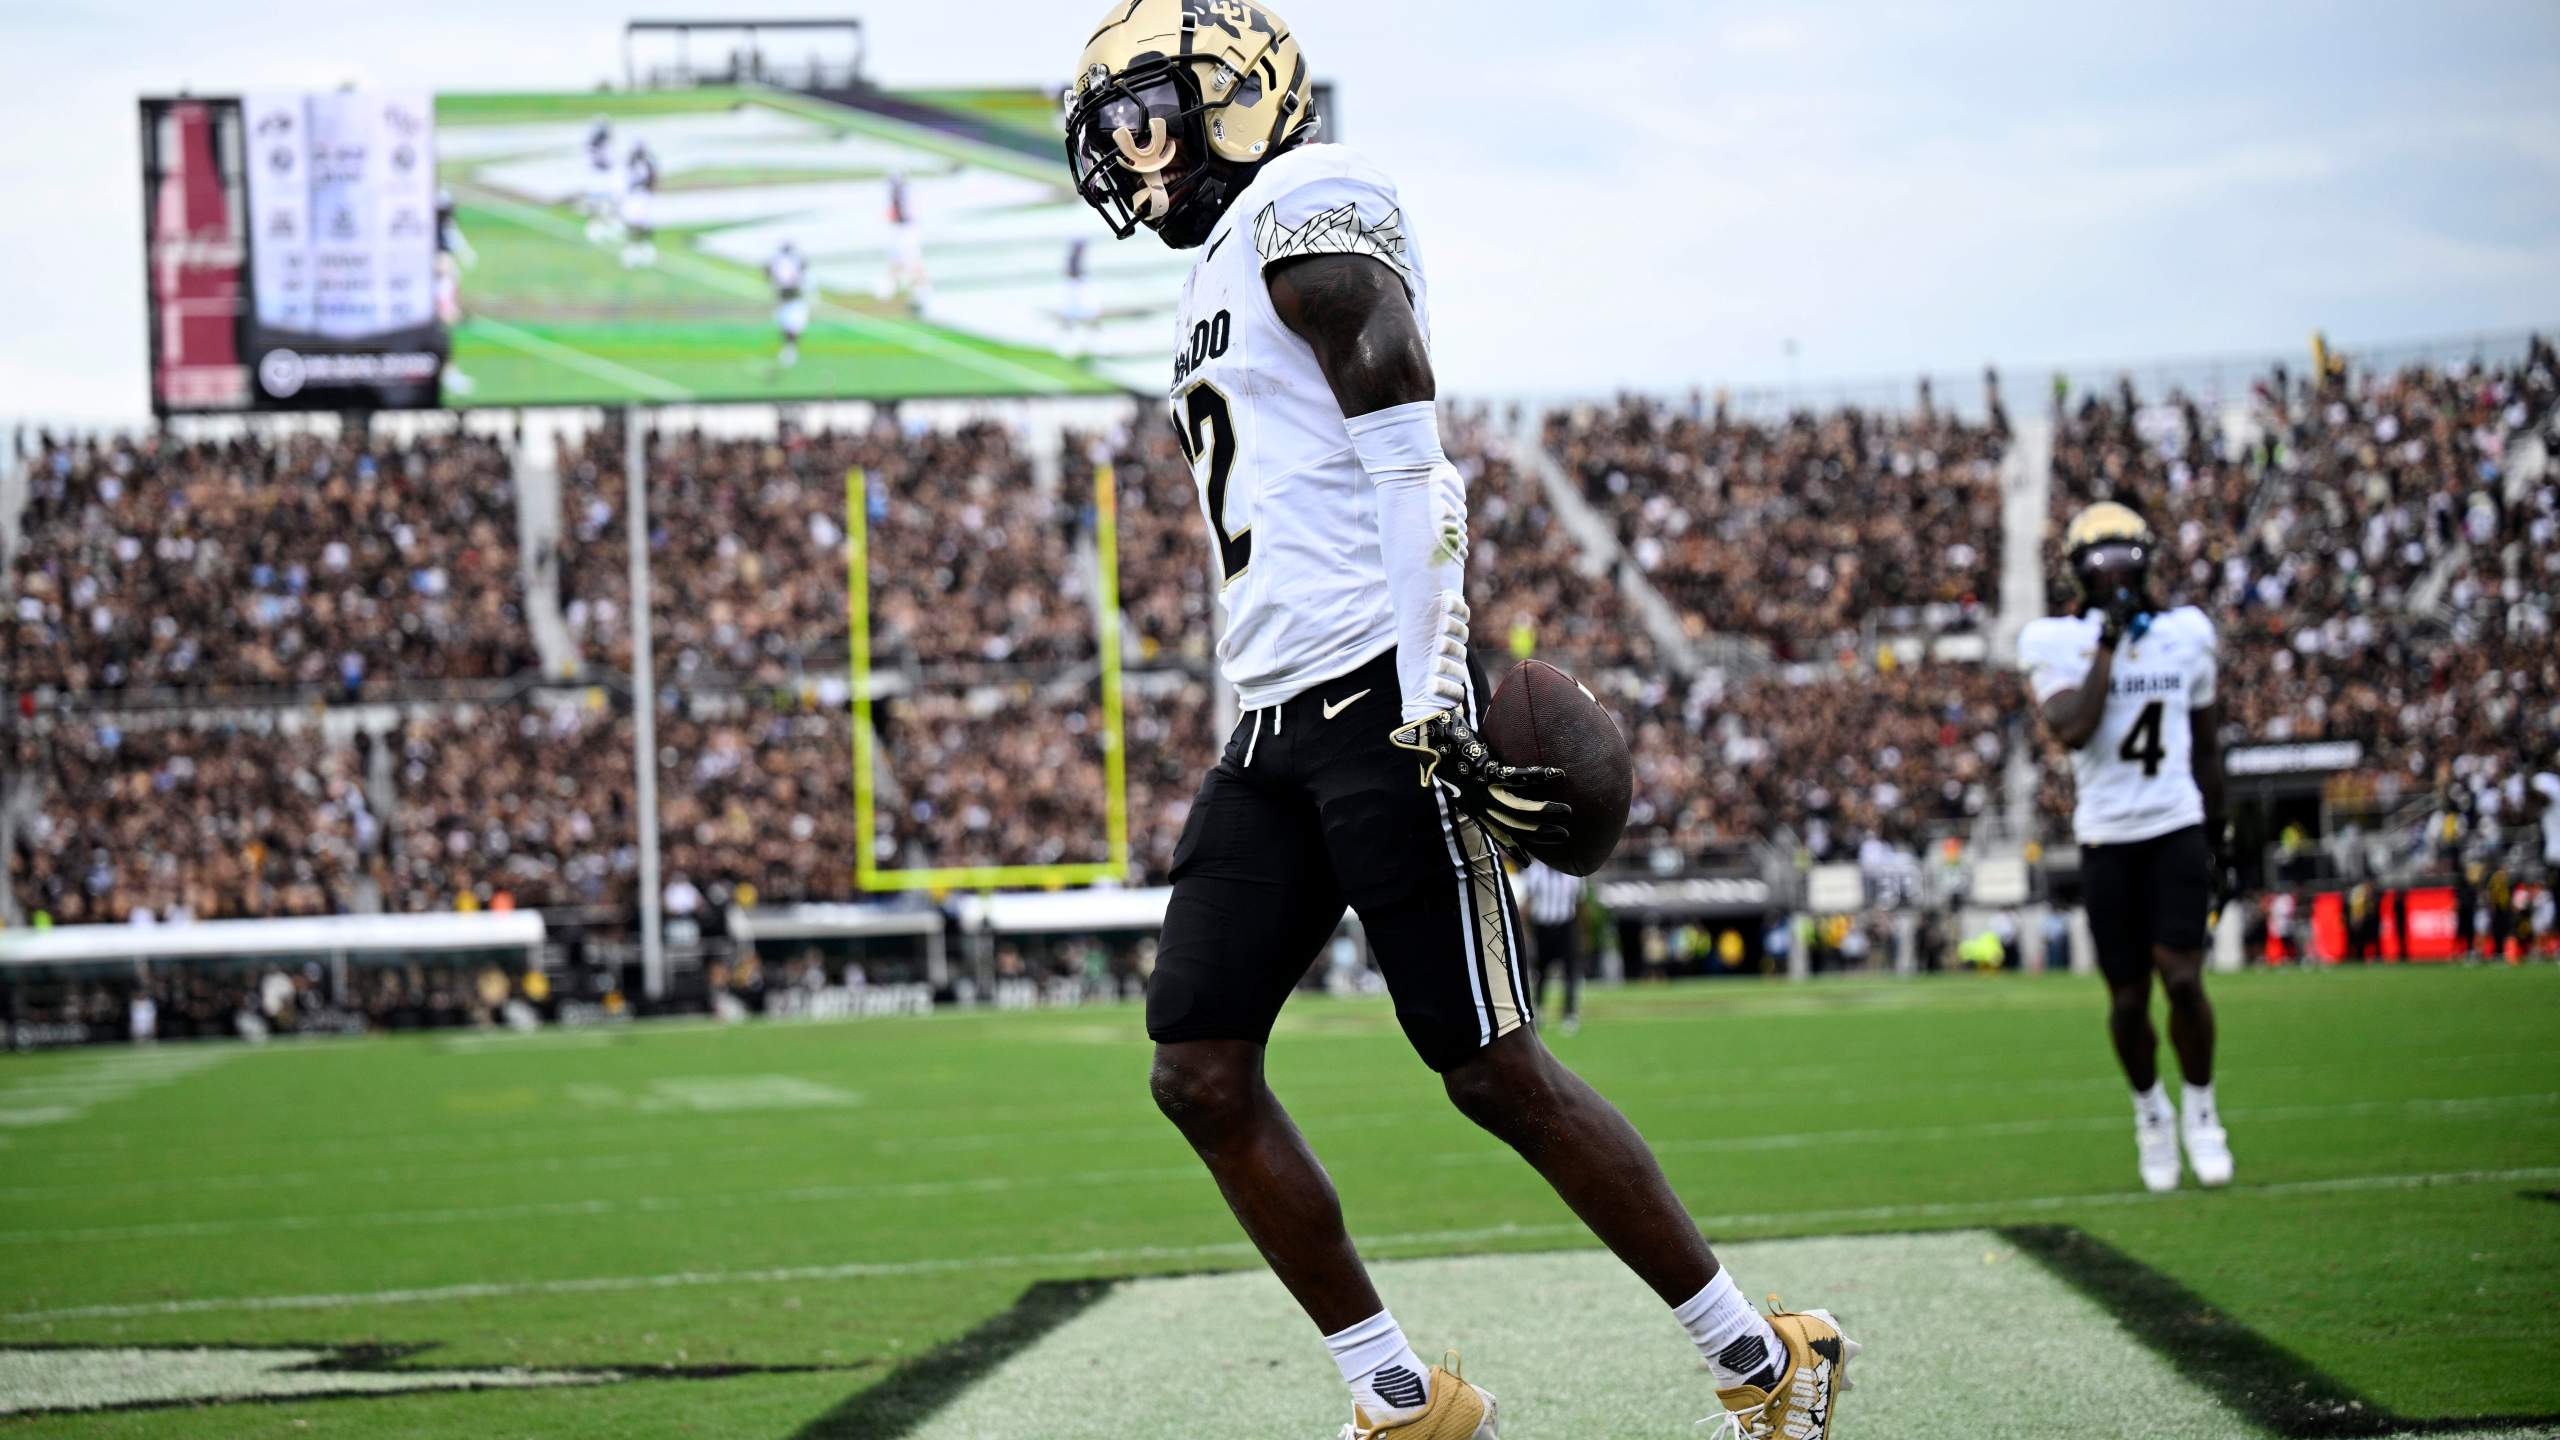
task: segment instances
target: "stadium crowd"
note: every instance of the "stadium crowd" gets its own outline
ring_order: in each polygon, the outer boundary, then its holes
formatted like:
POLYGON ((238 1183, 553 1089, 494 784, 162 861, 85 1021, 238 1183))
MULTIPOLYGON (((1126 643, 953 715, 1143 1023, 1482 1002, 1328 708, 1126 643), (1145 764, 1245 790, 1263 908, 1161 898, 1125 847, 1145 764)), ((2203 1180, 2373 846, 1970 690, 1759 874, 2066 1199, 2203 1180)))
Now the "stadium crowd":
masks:
POLYGON ((1629 823, 1630 845, 1665 846, 1686 853, 1786 837, 1810 860, 1872 860, 1877 845, 1917 851, 1939 829, 1968 823, 1992 805, 2019 719, 2012 676, 1979 663, 1939 663, 1848 668, 1797 666, 1729 684, 1711 673, 1682 692, 1659 686, 1626 696, 1637 782, 1629 823))
POLYGON ((1999 473, 2008 433, 1995 390, 1986 424, 1970 424, 1927 404, 1902 418, 1853 408, 1799 413, 1778 424, 1734 419, 1720 397, 1711 411, 1694 396, 1686 406, 1635 396, 1553 413, 1544 423, 1545 444, 1617 530, 1618 541, 1697 637, 1713 632, 1757 637, 1781 659, 1818 657, 1872 618, 1903 631, 1943 632, 1977 627, 1995 596, 2001 527, 1999 473))
MULTIPOLYGON (((2464 792, 2459 802, 2494 814, 2521 774, 2550 767, 2560 739, 2560 473, 2550 469, 2560 358, 2539 339, 2516 365, 2356 373, 2330 366, 2299 377, 2278 369, 2254 386, 2249 430, 2230 436, 2184 394, 2145 405, 2129 385, 2056 405, 2055 525, 2093 499, 2122 499, 2147 514, 2161 538, 2164 599, 2203 606, 2220 630, 2228 723, 2235 738, 2356 740, 2365 746, 2375 805, 2385 810, 2406 796, 2464 792)), ((2068 811, 2068 788, 2056 777, 2044 790, 2048 815, 2068 811)))
MULTIPOLYGON (((806 671, 842 668, 847 643, 847 473, 864 471, 872 652, 878 666, 1014 661, 1048 663, 1090 657, 1094 644, 1089 582, 1076 550, 1090 510, 1070 493, 1044 497, 1012 432, 992 422, 937 428, 883 419, 863 430, 737 440, 684 431, 655 438, 649 460, 651 575, 660 670, 674 683, 785 683, 806 671)), ((630 663, 622 437, 603 426, 558 448, 565 526, 561 567, 564 614, 589 656, 620 670, 630 663)))
POLYGON ((126 923, 326 914, 354 908, 365 856, 378 848, 382 828, 363 787, 364 750, 322 742, 316 736, 219 724, 133 726, 104 720, 63 722, 41 735, 24 731, 14 738, 9 788, 27 787, 0 802, 31 801, 5 857, 5 874, 21 907, 63 923, 126 923))
POLYGON ((1069 431, 1063 439, 1064 491, 1074 495, 1091 495, 1095 468, 1107 462, 1113 469, 1119 590, 1129 644, 1138 663, 1181 662, 1204 670, 1214 659, 1214 629, 1204 519, 1192 474, 1170 427, 1153 407, 1138 406, 1126 423, 1102 435, 1069 431))
MULTIPOLYGON (((452 435, 411 441, 46 441, 34 451, 8 599, 10 886, 21 912, 58 922, 502 906, 627 906, 637 877, 628 702, 603 689, 462 707, 430 701, 433 681, 515 675, 531 666, 508 458, 496 442, 452 435), (334 699, 408 699, 398 725, 369 741, 350 726, 111 720, 101 692, 290 685, 334 699)), ((667 877, 700 900, 849 898, 860 844, 885 868, 1101 859, 1102 733, 1073 668, 1092 658, 1090 470, 1113 464, 1129 659, 1129 821, 1138 877, 1163 878, 1195 783, 1213 755, 1209 582, 1192 476, 1155 412, 1067 441, 1050 491, 1022 436, 1003 426, 900 423, 758 440, 662 436, 650 463, 662 677, 658 767, 667 877), (855 834, 845 687, 845 470, 866 471, 874 655, 901 682, 879 701, 876 834, 855 834)), ((2025 715, 2014 679, 1996 669, 1843 644, 1872 619, 1901 633, 1972 627, 1995 588, 2005 422, 1830 409, 1773 425, 1633 398, 1530 420, 1572 483, 1693 634, 1740 632, 1767 642, 1781 664, 1679 677, 1513 444, 1518 418, 1451 412, 1444 434, 1475 498, 1475 640, 1491 671, 1534 652, 1587 676, 1625 719, 1637 758, 1634 844, 1691 853, 1778 837, 1816 860, 1912 849, 1994 806, 2025 715)), ((2164 535, 2163 581, 2222 625, 2234 734, 2362 739, 2385 786, 2494 816, 2560 737, 2560 484, 2543 464, 2560 366, 2543 345, 2504 367, 2265 378, 2249 425, 2124 389, 2057 400, 2053 511, 2112 495, 2143 507, 2164 535)), ((559 448, 565 530, 556 563, 566 618, 591 661, 615 668, 628 653, 619 432, 608 426, 559 448)))
POLYGON ((21 539, 8 581, 9 689, 91 693, 166 689, 203 695, 265 687, 302 687, 354 698, 381 686, 513 675, 533 663, 523 598, 511 463, 501 443, 485 437, 449 433, 404 443, 297 436, 185 443, 162 436, 81 440, 44 438, 28 469, 21 539))
POLYGON ((465 706, 408 721, 394 737, 396 808, 380 870, 382 905, 393 912, 609 904, 626 900, 637 863, 632 786, 632 741, 628 722, 590 703, 465 706))

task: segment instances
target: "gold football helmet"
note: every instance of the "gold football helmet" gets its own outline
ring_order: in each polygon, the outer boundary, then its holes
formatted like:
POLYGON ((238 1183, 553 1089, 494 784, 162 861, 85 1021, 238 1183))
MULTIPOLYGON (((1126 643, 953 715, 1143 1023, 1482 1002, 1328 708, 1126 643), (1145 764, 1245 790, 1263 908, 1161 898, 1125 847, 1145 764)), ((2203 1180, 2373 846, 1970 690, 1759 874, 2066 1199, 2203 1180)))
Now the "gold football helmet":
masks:
POLYGON ((2071 520, 2064 534, 2064 551, 2068 568, 2084 599, 2094 603, 2118 596, 2140 596, 2146 588, 2148 565, 2156 543, 2149 525, 2130 506, 2104 500, 2086 507, 2071 520))
POLYGON ((1067 152, 1076 189, 1122 239, 1144 224, 1175 249, 1201 244, 1260 164, 1313 135, 1318 122, 1310 107, 1307 63, 1285 21, 1258 0, 1115 0, 1077 62, 1075 79, 1065 92, 1067 152))

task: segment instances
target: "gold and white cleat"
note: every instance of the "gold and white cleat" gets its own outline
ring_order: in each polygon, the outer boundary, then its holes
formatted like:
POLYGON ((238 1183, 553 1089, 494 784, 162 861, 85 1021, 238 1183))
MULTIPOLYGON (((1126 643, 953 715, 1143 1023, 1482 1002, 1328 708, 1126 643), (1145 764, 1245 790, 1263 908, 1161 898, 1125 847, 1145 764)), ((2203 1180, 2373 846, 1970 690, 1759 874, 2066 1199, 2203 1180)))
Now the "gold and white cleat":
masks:
POLYGON ((1430 1378, 1430 1399, 1422 1414, 1395 1424, 1376 1424, 1355 1406, 1355 1420, 1341 1431, 1337 1440, 1497 1440, 1497 1404, 1492 1394, 1465 1381, 1459 1373, 1459 1358, 1454 1351, 1446 1354, 1442 1365, 1433 1367, 1430 1378))
POLYGON ((1769 1325, 1786 1350, 1787 1364, 1771 1391, 1750 1384, 1717 1392, 1726 1412, 1699 1423, 1717 1423, 1716 1440, 1829 1440, 1836 1395, 1850 1389, 1844 1366, 1864 1348, 1844 1335, 1832 1314, 1820 1309, 1799 1313, 1777 1310, 1773 1304, 1769 1325))

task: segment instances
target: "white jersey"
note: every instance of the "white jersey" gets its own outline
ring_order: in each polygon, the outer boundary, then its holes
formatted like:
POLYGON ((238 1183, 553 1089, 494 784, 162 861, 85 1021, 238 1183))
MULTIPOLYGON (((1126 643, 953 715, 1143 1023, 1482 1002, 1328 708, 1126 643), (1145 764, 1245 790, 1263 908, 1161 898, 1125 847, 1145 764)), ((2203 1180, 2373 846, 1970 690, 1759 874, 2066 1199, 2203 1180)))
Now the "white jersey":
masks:
POLYGON ((1390 179, 1344 145, 1316 144, 1287 152, 1267 163, 1213 231, 1185 283, 1170 398, 1173 418, 1200 493, 1226 625, 1219 647, 1220 668, 1248 710, 1277 704, 1395 648, 1396 625, 1380 551, 1375 486, 1355 455, 1344 417, 1310 346, 1279 319, 1266 290, 1265 266, 1289 257, 1330 253, 1370 254, 1400 274, 1427 342, 1430 316, 1423 264, 1390 179))
MULTIPOLYGON (((2118 641, 2109 694, 2097 731, 2072 757, 2077 794, 2074 829, 2081 844, 2114 844, 2149 839, 2204 822, 2204 798, 2193 777, 2191 712, 2214 704, 2216 697, 2216 637, 2210 620, 2193 606, 2157 614, 2141 640, 2118 641)), ((2019 636, 2020 662, 2038 704, 2080 685, 2094 660, 2102 621, 2093 616, 2041 618, 2026 625, 2019 636)))
MULTIPOLYGON (((2548 865, 2560 870, 2560 773, 2544 772, 2534 776, 2530 783, 2531 789, 2543 798, 2545 806, 2540 817, 2544 861, 2548 865)), ((2560 875, 2554 875, 2554 881, 2560 881, 2560 875)))

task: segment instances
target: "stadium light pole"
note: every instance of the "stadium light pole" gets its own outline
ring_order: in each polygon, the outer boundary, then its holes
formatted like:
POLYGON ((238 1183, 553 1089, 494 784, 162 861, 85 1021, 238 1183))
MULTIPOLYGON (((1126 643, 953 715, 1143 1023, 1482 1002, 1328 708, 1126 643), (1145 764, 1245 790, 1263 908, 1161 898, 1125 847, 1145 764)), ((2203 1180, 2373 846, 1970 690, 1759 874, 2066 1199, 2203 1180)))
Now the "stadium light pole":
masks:
POLYGON ((653 636, 645 472, 646 421, 641 406, 625 408, 626 523, 633 652, 635 801, 639 851, 638 883, 642 934, 642 974, 644 995, 653 1002, 663 997, 667 984, 662 924, 657 791, 653 636))

